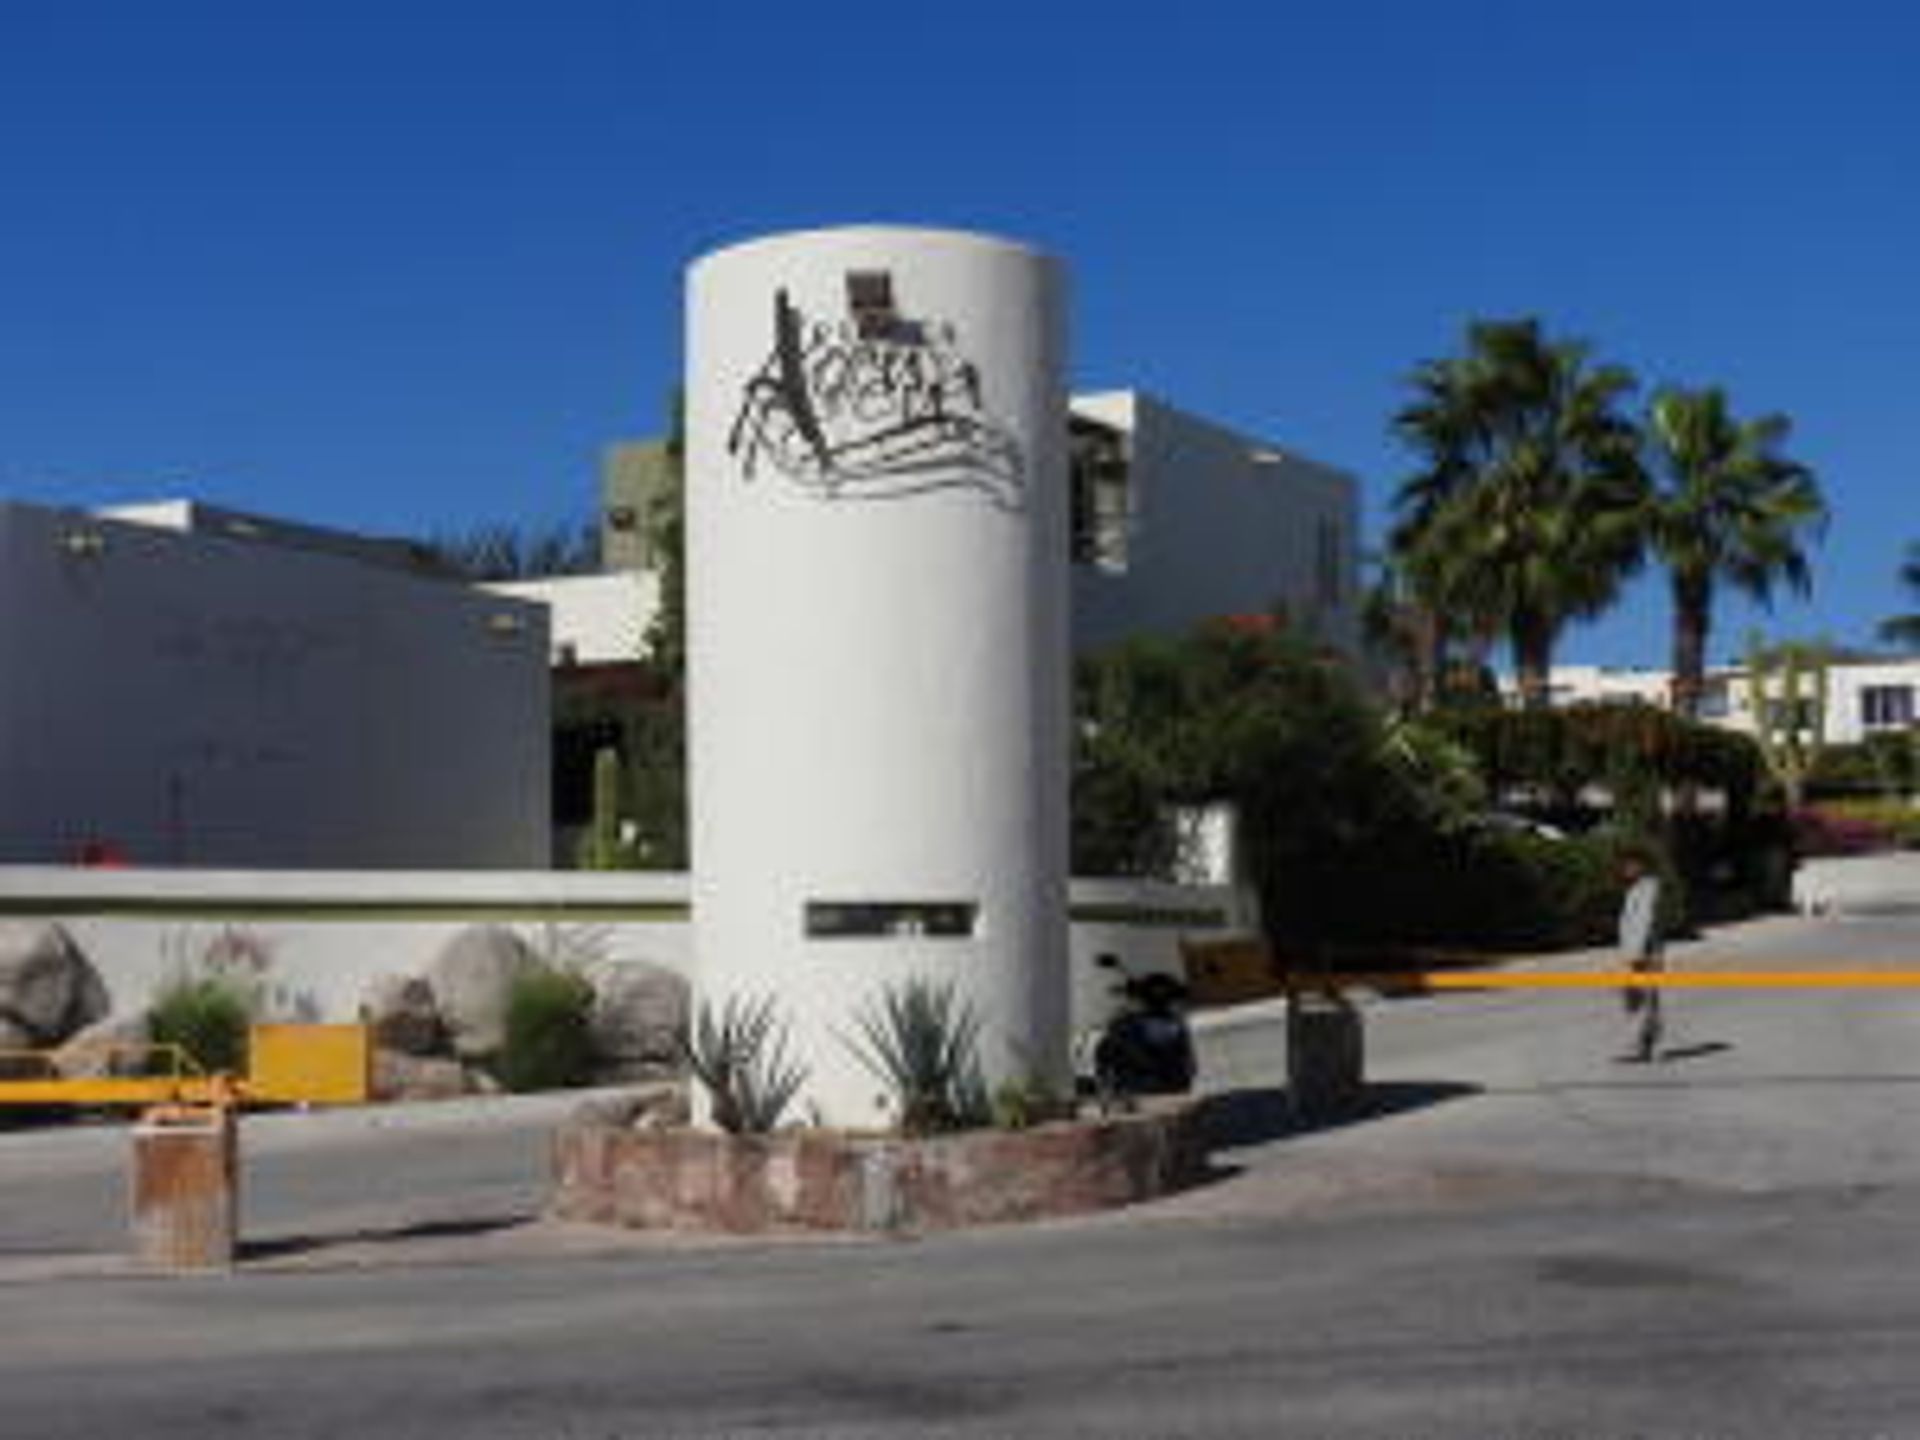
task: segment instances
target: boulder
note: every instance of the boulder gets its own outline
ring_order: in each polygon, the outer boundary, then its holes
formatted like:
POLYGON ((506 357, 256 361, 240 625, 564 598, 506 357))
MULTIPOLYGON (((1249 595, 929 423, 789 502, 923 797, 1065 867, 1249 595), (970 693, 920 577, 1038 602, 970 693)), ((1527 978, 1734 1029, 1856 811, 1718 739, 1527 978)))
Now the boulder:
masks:
POLYGON ((38 1049, 31 1034, 22 1026, 0 1015, 0 1079, 43 1077, 46 1073, 44 1064, 29 1057, 14 1052, 38 1049))
POLYGON ((55 1044, 107 1015, 111 1003, 104 982, 63 926, 42 923, 0 922, 0 1016, 29 1034, 36 1045, 55 1044))
POLYGON ((376 1099, 390 1101, 451 1099, 471 1093, 467 1072, 460 1062, 452 1058, 421 1056, 388 1049, 376 1049, 372 1055, 372 1091, 376 1099))
POLYGON ((589 1025, 596 1077, 616 1082, 678 1075, 685 1069, 680 1044, 688 1023, 691 990, 685 977, 656 964, 640 960, 598 961, 583 972, 594 990, 589 1025))
POLYGON ((596 1096, 578 1103, 571 1114, 569 1123, 639 1129, 664 1129, 685 1126, 691 1123, 690 1099, 685 1084, 674 1082, 659 1082, 616 1094, 596 1096))
POLYGON ((137 1076, 145 1072, 150 1056, 147 1048, 152 1034, 146 1014, 111 1017, 98 1021, 73 1035, 54 1052, 52 1063, 59 1074, 66 1078, 101 1078, 137 1076))
POLYGON ((433 1004, 450 1038, 452 1052, 463 1059, 489 1056, 498 1052, 504 1043, 505 1015, 512 982, 541 963, 528 944, 512 931, 498 926, 472 926, 457 933, 434 959, 427 973, 433 1004))
POLYGON ((378 976, 367 985, 360 1006, 360 1018, 368 1026, 374 1047, 412 1056, 428 1056, 445 1052, 448 1038, 437 1007, 431 985, 422 977, 395 975, 378 976))

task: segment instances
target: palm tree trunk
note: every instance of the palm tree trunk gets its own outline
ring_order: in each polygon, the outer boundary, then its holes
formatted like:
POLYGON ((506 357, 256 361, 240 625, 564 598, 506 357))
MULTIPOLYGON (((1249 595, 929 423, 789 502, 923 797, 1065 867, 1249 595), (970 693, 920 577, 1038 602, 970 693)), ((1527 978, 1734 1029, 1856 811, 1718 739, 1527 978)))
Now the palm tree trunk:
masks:
POLYGON ((1515 661, 1517 685, 1522 709, 1532 711, 1549 709, 1551 702, 1551 661, 1555 635, 1553 626, 1539 616, 1524 612, 1514 616, 1510 622, 1509 635, 1515 661))
POLYGON ((1414 612, 1415 640, 1415 684, 1414 707, 1416 713, 1429 713, 1440 703, 1445 687, 1445 670, 1448 641, 1446 620, 1437 608, 1422 604, 1414 612))
POLYGON ((1672 686, 1671 697, 1673 712, 1688 721, 1698 720, 1705 679, 1705 657, 1711 622, 1712 582, 1707 576, 1679 574, 1673 578, 1672 686))

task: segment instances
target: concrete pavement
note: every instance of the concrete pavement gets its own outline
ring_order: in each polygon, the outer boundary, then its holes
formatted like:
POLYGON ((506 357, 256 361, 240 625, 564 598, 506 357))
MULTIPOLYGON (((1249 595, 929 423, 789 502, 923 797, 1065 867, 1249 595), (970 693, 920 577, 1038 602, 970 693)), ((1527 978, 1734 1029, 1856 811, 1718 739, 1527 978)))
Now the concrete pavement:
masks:
MULTIPOLYGON (((1912 1225, 1920 1204, 1920 998, 1908 992, 1701 992, 1675 996, 1677 1058, 1647 1069, 1614 1064, 1625 1026, 1611 994, 1494 994, 1376 1002, 1367 1014, 1378 1111, 1350 1126, 1296 1133, 1272 1089, 1285 1067, 1270 1013, 1213 1016, 1202 1027, 1208 1076, 1234 1089, 1229 1179, 1164 1203, 1085 1221, 899 1243, 732 1244, 698 1249, 536 1226, 460 1230, 523 1213, 537 1195, 544 1130, 567 1099, 248 1122, 256 1231, 293 1243, 271 1267, 220 1279, 173 1281, 115 1276, 103 1256, 118 1234, 80 1223, 75 1211, 113 1170, 110 1135, 0 1138, 0 1437, 89 1436, 131 1422, 158 1440, 213 1434, 511 1437, 1004 1436, 1600 1437, 1673 1436, 1841 1440, 1920 1435, 1920 1388, 1910 1361, 1920 1330, 1912 1225), (66 1271, 30 1237, 48 1219, 93 1248, 66 1271), (411 1214, 403 1239, 376 1233, 411 1214)), ((1898 963, 1920 957, 1920 926, 1889 921, 1787 921, 1723 931, 1675 958, 1699 966, 1898 963)))

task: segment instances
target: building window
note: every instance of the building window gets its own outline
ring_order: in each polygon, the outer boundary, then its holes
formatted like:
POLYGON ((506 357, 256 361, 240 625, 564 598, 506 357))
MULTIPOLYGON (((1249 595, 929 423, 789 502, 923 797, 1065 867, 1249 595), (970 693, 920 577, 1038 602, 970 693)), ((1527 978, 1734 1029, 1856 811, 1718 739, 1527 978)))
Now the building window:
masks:
POLYGON ((1320 606, 1326 609, 1338 609, 1343 596, 1342 529, 1337 520, 1321 516, 1317 526, 1315 564, 1317 599, 1320 606))
POLYGON ((978 905, 964 901, 808 901, 804 910, 804 932, 809 939, 896 938, 971 938, 977 933, 978 905))
POLYGON ((1074 562, 1115 574, 1126 572, 1133 505, 1131 468, 1126 437, 1121 431, 1075 416, 1070 418, 1071 555, 1074 562))
POLYGON ((1769 697, 1765 703, 1766 724, 1770 732, 1776 734, 1817 734, 1819 718, 1814 700, 1808 698, 1786 699, 1769 697))
POLYGON ((1872 729, 1893 728, 1904 728, 1911 725, 1914 719, 1913 687, 1909 685, 1878 685, 1863 687, 1860 693, 1861 719, 1863 727, 1872 729))
POLYGON ((1700 718, 1708 720, 1725 719, 1731 712, 1731 697, 1729 687, 1725 680, 1708 680, 1700 690, 1698 711, 1700 718))

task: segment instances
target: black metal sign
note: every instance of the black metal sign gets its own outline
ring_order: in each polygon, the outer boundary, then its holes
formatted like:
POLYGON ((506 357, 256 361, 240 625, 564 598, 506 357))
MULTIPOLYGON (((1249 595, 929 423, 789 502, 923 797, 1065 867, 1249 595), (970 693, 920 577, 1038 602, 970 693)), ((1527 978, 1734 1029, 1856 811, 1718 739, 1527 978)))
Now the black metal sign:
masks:
POLYGON ((772 353, 746 384, 727 444, 749 481, 765 466, 825 499, 890 499, 955 488, 980 490, 999 509, 1023 509, 1026 461, 1016 438, 986 413, 978 368, 961 351, 954 325, 900 317, 893 302, 891 275, 881 270, 848 274, 848 315, 840 320, 808 317, 782 289, 774 295, 772 353))

